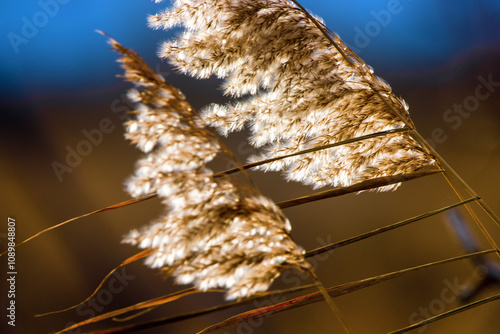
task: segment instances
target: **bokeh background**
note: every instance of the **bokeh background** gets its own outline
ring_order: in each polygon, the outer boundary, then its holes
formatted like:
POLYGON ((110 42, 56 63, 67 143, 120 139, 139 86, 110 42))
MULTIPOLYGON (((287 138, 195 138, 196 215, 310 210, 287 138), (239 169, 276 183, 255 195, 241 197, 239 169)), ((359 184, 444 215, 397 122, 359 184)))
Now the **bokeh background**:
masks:
MULTIPOLYGON (((220 82, 212 79, 199 81, 176 74, 167 63, 156 57, 158 42, 175 36, 176 32, 154 31, 146 27, 146 16, 162 10, 169 2, 158 4, 145 0, 72 1, 68 0, 25 0, 0 3, 0 147, 1 197, 0 242, 4 251, 8 216, 16 219, 18 242, 41 230, 72 217, 128 199, 122 187, 140 153, 123 139, 122 123, 127 117, 128 106, 123 94, 128 86, 115 76, 121 72, 103 36, 96 33, 96 28, 105 31, 126 46, 137 50, 149 64, 184 92, 195 107, 225 100, 218 90, 220 82), (89 148, 85 133, 102 133, 89 148), (79 158, 68 158, 69 152, 80 149, 86 153, 79 158), (68 165, 67 172, 56 173, 55 166, 68 165)), ((303 0, 302 4, 318 16, 350 46, 409 103, 412 117, 422 135, 430 140, 444 157, 496 212, 500 212, 498 171, 500 164, 500 2, 487 0, 439 1, 386 0, 324 1, 303 0), (451 115, 446 110, 471 102, 483 80, 490 81, 489 95, 466 116, 451 115)), ((139 263, 128 266, 122 276, 124 286, 114 287, 112 296, 101 295, 101 303, 84 305, 80 310, 39 318, 33 315, 71 306, 85 299, 111 269, 136 252, 135 248, 120 244, 121 237, 131 229, 146 224, 163 210, 156 199, 133 206, 85 218, 46 234, 18 248, 16 258, 16 328, 8 327, 3 312, 0 327, 4 333, 46 333, 64 328, 68 323, 86 320, 96 311, 107 311, 182 289, 139 263)), ((285 212, 292 222, 294 239, 307 250, 346 238, 458 201, 440 176, 433 176, 405 184, 395 193, 350 195, 289 209, 285 212)), ((423 318, 422 313, 435 314, 459 305, 455 286, 465 284, 475 267, 464 261, 419 272, 338 298, 337 303, 354 333, 386 333, 423 318)), ((444 214, 340 249, 318 263, 318 275, 328 287, 464 253, 446 222, 444 214)), ((340 328, 323 302, 266 318, 262 323, 230 329, 227 333, 317 333, 340 332, 340 328)), ((498 333, 500 304, 494 302, 429 326, 417 332, 434 333, 498 333)), ((263 193, 278 201, 311 193, 311 189, 282 181, 278 174, 251 173, 263 193)), ((152 312, 139 320, 174 315, 223 302, 219 294, 188 298, 152 312)), ((239 308, 142 332, 147 333, 192 333, 247 308, 239 308)), ((245 133, 228 137, 227 143, 242 159, 254 150, 245 142, 245 133)), ((6 262, 2 257, 0 307, 5 310, 7 301, 6 262)), ((288 287, 307 282, 288 272, 283 278, 277 280, 275 287, 288 287)), ((499 240, 498 228, 487 223, 488 230, 499 240)), ((493 287, 477 298, 500 292, 493 287)), ((482 237, 478 237, 484 248, 489 247, 482 237)), ((101 326, 116 325, 109 321, 101 326)))

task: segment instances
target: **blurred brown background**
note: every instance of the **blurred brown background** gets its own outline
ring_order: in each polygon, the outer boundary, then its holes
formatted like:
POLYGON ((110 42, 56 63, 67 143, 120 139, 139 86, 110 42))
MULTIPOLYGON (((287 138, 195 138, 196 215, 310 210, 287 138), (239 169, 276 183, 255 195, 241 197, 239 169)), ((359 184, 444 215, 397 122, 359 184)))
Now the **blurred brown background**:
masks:
MULTIPOLYGON (((128 199, 123 189, 123 181, 132 173, 134 164, 141 153, 123 139, 122 121, 127 107, 122 95, 128 86, 117 80, 103 86, 86 87, 77 91, 34 91, 18 99, 3 98, 0 142, 2 186, 0 233, 6 233, 8 216, 16 219, 16 238, 18 242, 46 228, 72 217, 128 199), (66 158, 71 150, 86 152, 79 160, 73 157, 70 167, 66 158), (54 162, 68 166, 72 171, 59 174, 54 170, 54 162), (95 144, 87 146, 85 133, 94 133, 95 144), (101 128, 104 119, 106 132, 101 128)), ((82 219, 50 232, 18 248, 16 252, 16 328, 6 328, 13 333, 46 333, 64 328, 68 323, 86 320, 96 311, 107 311, 183 289, 139 263, 127 266, 122 276, 124 286, 111 287, 116 293, 101 295, 101 301, 56 315, 38 318, 32 315, 68 307, 86 299, 109 271, 138 250, 130 246, 120 244, 121 237, 130 230, 146 224, 160 214, 162 209, 157 199, 82 219)), ((367 50, 380 38, 391 39, 390 25, 359 54, 408 102, 413 120, 423 136, 436 142, 436 149, 496 212, 500 213, 499 189, 500 147, 500 44, 482 44, 464 48, 446 61, 409 65, 403 70, 382 61, 388 53, 402 59, 407 56, 396 45, 369 55, 367 50), (476 96, 476 87, 489 78, 497 84, 490 87, 489 94, 468 117, 447 121, 443 117, 449 108, 466 103, 476 96)), ((440 175, 409 182, 393 193, 365 193, 326 200, 285 210, 292 223, 294 239, 307 250, 337 241, 456 202, 457 198, 440 175)), ((474 269, 469 261, 461 261, 424 270, 337 298, 337 303, 354 333, 383 333, 409 325, 411 320, 422 320, 425 312, 433 315, 460 305, 452 286, 464 284, 474 269)), ((326 260, 318 263, 317 274, 327 287, 462 254, 463 250, 442 215, 335 250, 326 260)), ((342 332, 340 327, 324 302, 267 317, 262 323, 231 328, 227 333, 315 333, 342 332)), ((417 333, 498 333, 500 304, 496 301, 431 325, 417 333)), ((151 56, 156 47, 155 42, 149 44, 147 58, 152 66, 167 76, 167 80, 182 90, 195 107, 199 108, 208 103, 224 101, 216 88, 221 84, 215 80, 196 81, 170 72, 169 66, 151 56)), ((254 172, 252 177, 263 193, 278 201, 308 194, 312 189, 282 181, 278 174, 254 172)), ((248 308, 244 307, 144 331, 143 333, 192 333, 248 308)), ((220 303, 223 299, 218 294, 190 297, 154 311, 137 320, 174 315, 220 303)), ((245 142, 245 134, 229 136, 227 143, 242 159, 254 150, 245 142)), ((276 288, 308 283, 291 272, 276 280, 276 288)), ((93 62, 103 62, 116 73, 120 72, 109 50, 109 58, 87 59, 93 62)), ((409 20, 419 9, 418 4, 412 4, 415 8, 403 12, 393 20, 409 20)), ((500 242, 499 229, 480 213, 491 234, 500 242)), ((6 308, 6 286, 2 282, 1 307, 6 308)), ((500 292, 493 287, 477 297, 481 298, 500 292)), ((485 238, 474 228, 483 247, 489 248, 485 238)), ((2 258, 1 274, 5 283, 6 259, 2 258)), ((144 20, 126 23, 142 27, 144 20)), ((103 39, 96 38, 101 48, 106 49, 103 39)), ((117 325, 107 321, 98 328, 117 325)), ((482 21, 471 15, 466 20, 482 21)), ((385 2, 376 3, 382 9, 385 2)), ((6 244, 1 238, 2 251, 6 244)))

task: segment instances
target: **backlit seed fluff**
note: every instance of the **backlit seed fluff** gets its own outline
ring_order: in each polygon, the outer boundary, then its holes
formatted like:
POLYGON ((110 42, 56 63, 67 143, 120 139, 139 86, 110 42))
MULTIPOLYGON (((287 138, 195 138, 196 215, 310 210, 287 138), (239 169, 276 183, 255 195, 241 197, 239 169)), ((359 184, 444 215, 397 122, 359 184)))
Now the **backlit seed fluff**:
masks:
POLYGON ((130 232, 122 241, 143 248, 156 251, 146 259, 146 264, 153 268, 160 268, 172 275, 178 284, 192 284, 201 290, 221 288, 227 289, 227 299, 241 298, 267 290, 275 278, 286 268, 311 269, 304 257, 304 251, 292 241, 289 234, 291 229, 290 223, 275 203, 261 195, 256 189, 241 186, 228 177, 217 177, 206 165, 225 150, 216 135, 204 127, 198 116, 182 94, 149 68, 136 53, 125 48, 110 38, 113 49, 121 54, 120 62, 125 71, 125 79, 134 83, 137 88, 129 92, 129 97, 137 104, 134 119, 126 123, 126 137, 138 146, 145 153, 145 157, 138 161, 135 173, 127 182, 127 190, 134 197, 156 192, 166 207, 165 214, 151 225, 130 232))
MULTIPOLYGON (((388 84, 373 75, 371 69, 353 55, 338 37, 331 35, 338 47, 344 51, 346 57, 339 52, 305 13, 288 0, 179 0, 173 2, 172 8, 149 18, 150 27, 167 29, 176 26, 185 27, 183 35, 162 45, 159 53, 181 71, 199 78, 205 78, 214 75, 224 79, 224 92, 237 100, 225 105, 210 105, 202 111, 203 120, 224 135, 248 126, 251 132, 250 142, 261 151, 250 160, 255 161, 271 158, 378 132, 405 127, 405 123, 412 124, 404 101, 393 94, 388 84)), ((256 168, 283 172, 286 178, 313 186, 346 186, 372 178, 412 172, 435 163, 434 158, 406 132, 401 132, 280 160, 256 168)), ((380 189, 389 190, 397 188, 397 184, 380 189)))

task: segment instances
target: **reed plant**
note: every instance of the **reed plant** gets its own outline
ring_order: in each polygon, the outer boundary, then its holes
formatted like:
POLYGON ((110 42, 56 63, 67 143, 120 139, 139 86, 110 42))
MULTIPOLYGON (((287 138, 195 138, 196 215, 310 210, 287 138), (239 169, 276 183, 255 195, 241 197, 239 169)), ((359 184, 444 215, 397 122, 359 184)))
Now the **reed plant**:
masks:
MULTIPOLYGON (((149 17, 149 25, 155 29, 184 28, 180 36, 161 45, 159 55, 175 66, 178 71, 199 79, 215 76, 223 80, 223 91, 230 99, 229 103, 209 105, 197 112, 182 93, 149 67, 137 54, 109 36, 109 42, 124 70, 124 79, 134 85, 127 95, 136 106, 125 125, 127 138, 144 153, 126 184, 131 200, 90 213, 96 213, 134 204, 158 196, 164 205, 164 213, 154 222, 131 231, 122 241, 142 250, 123 264, 145 258, 146 265, 174 279, 176 284, 189 286, 187 290, 97 316, 60 331, 66 331, 133 311, 138 314, 195 293, 223 293, 227 302, 215 307, 196 309, 189 313, 140 322, 136 316, 128 325, 97 331, 101 333, 127 332, 159 326, 227 309, 279 294, 289 296, 287 300, 260 308, 252 308, 199 331, 205 333, 227 330, 237 325, 325 300, 346 334, 355 332, 334 298, 425 269, 468 259, 483 259, 488 254, 499 254, 500 250, 490 232, 476 212, 481 212, 498 227, 499 219, 489 207, 418 132, 410 116, 407 104, 327 27, 320 18, 309 13, 296 0, 176 0, 167 10, 149 17), (412 224, 462 206, 490 244, 486 249, 470 248, 467 253, 325 288, 309 260, 338 248, 412 224), (314 249, 305 250, 292 239, 293 216, 286 217, 282 209, 352 193, 396 191, 403 182, 436 174, 445 179, 456 196, 456 202, 370 231, 314 249), (276 203, 259 191, 252 181, 249 171, 280 172, 283 179, 300 183, 322 191, 276 203), (248 140, 257 153, 247 157, 247 163, 240 163, 221 137, 244 129, 250 132, 248 140), (295 270, 309 275, 312 283, 273 291, 271 285, 285 270, 295 270), (234 167, 217 170, 217 160, 234 167)), ((467 303, 402 328, 394 328, 391 333, 401 333, 416 329, 500 298, 498 294, 477 300, 471 295, 467 303)), ((464 231, 467 225, 457 225, 457 231, 464 231)), ((487 274, 490 281, 496 281, 495 275, 487 274)))

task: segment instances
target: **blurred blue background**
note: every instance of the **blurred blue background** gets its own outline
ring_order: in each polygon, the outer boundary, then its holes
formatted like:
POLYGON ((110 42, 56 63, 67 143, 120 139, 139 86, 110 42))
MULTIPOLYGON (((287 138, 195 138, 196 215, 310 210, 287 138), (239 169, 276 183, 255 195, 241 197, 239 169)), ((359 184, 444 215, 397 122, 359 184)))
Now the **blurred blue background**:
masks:
MULTIPOLYGON (((109 33, 125 45, 136 49, 148 61, 158 62, 155 55, 155 47, 161 39, 169 38, 169 33, 162 31, 154 32, 146 27, 146 14, 151 14, 168 5, 168 1, 158 4, 145 0, 78 1, 74 0, 25 0, 21 1, 3 1, 0 7, 0 64, 2 101, 25 99, 34 95, 102 88, 115 82, 116 67, 111 64, 114 56, 105 45, 105 39, 94 31, 99 29, 109 33)), ((441 66, 489 48, 497 48, 500 43, 500 2, 486 0, 444 1, 379 0, 327 1, 301 1, 304 6, 314 13, 323 17, 328 27, 337 33, 370 64, 382 69, 414 71, 441 66)))

